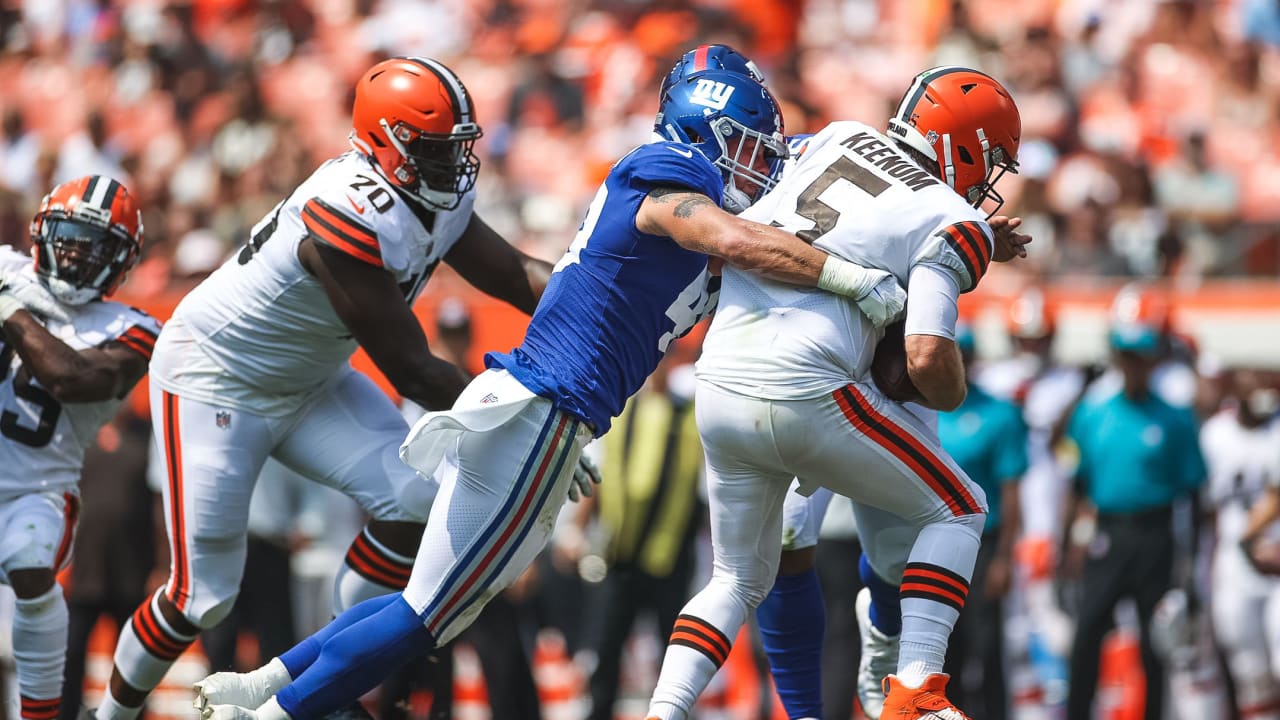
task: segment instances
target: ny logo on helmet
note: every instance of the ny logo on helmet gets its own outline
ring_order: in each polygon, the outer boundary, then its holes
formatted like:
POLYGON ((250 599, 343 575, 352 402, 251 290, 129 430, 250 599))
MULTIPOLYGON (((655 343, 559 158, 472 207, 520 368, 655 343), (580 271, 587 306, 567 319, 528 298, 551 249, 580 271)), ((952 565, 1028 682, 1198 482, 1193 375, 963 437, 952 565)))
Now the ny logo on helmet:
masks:
POLYGON ((722 82, 703 78, 699 78, 690 96, 690 102, 717 110, 724 110, 735 88, 722 82))

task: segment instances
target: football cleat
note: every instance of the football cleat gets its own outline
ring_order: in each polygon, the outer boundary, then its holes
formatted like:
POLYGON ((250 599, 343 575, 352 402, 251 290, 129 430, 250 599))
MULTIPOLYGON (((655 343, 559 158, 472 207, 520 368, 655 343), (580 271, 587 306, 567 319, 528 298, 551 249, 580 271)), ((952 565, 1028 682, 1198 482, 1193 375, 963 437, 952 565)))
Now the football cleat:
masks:
POLYGON ((884 716, 900 720, 970 720, 970 718, 953 705, 945 696, 945 689, 949 679, 948 674, 934 673, 927 676, 919 688, 910 688, 903 685, 895 675, 889 675, 884 680, 884 699, 883 710, 884 716))
POLYGON ((201 716, 205 720, 258 720, 257 712, 253 709, 243 707, 235 705, 214 705, 202 711, 201 716))
POLYGON ((871 601, 870 589, 864 588, 858 594, 855 604, 855 610, 861 637, 861 653, 856 688, 858 699, 866 716, 871 720, 878 720, 885 705, 885 695, 883 679, 897 670, 899 651, 899 637, 886 635, 872 625, 869 614, 871 601))
POLYGON ((236 705, 255 708, 268 700, 277 691, 261 682, 257 682, 248 674, 225 672, 219 672, 195 683, 193 688, 197 694, 192 706, 201 711, 203 717, 209 717, 204 713, 216 705, 236 705))

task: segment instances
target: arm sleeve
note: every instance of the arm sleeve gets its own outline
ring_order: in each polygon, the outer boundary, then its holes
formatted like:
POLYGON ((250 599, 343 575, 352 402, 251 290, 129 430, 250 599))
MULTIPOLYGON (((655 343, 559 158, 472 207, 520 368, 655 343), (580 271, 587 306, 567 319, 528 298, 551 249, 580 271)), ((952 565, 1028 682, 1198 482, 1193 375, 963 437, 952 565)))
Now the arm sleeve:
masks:
POLYGON ((954 339, 958 313, 957 304, 959 292, 955 276, 937 265, 927 264, 917 264, 911 269, 908 285, 908 299, 904 335, 931 335, 954 339))

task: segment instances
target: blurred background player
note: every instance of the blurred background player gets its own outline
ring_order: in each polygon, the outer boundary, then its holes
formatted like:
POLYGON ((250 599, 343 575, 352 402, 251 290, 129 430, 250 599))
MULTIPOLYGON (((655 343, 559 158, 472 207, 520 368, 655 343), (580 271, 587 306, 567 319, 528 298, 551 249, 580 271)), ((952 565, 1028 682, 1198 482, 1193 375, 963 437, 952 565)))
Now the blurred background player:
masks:
POLYGON ((218 624, 233 608, 243 572, 250 496, 268 456, 310 479, 338 488, 357 501, 372 518, 352 544, 335 586, 334 605, 340 609, 404 585, 429 507, 435 484, 400 463, 395 452, 408 427, 384 392, 347 362, 359 345, 400 394, 428 408, 448 408, 467 381, 461 369, 433 355, 411 306, 441 260, 485 293, 532 313, 551 268, 511 247, 473 212, 479 162, 472 150, 481 133, 469 95, 455 73, 433 59, 392 57, 371 67, 355 87, 350 151, 326 162, 259 221, 242 249, 183 299, 158 341, 151 390, 155 435, 163 448, 168 478, 164 496, 171 551, 169 584, 138 608, 117 644, 110 686, 95 714, 101 720, 133 717, 169 667, 202 630, 218 624))
POLYGON ((941 444, 968 476, 984 490, 989 508, 970 584, 971 589, 949 642, 945 670, 952 677, 949 686, 952 698, 976 718, 1004 720, 1010 716, 1004 659, 1005 643, 1004 599, 1012 587, 1014 578, 1014 550, 1021 528, 1020 482, 1027 469, 1027 429, 1018 406, 988 394, 974 382, 975 339, 971 329, 963 323, 956 326, 956 343, 964 360, 967 380, 967 394, 962 404, 954 410, 938 414, 938 433, 941 444))
POLYGON ((118 410, 124 397, 145 374, 160 325, 144 312, 104 299, 116 290, 139 259, 143 238, 142 216, 131 194, 119 181, 95 174, 58 185, 45 197, 29 228, 35 259, 7 248, 0 249, 0 316, 4 341, 0 353, 0 466, 6 469, 0 513, 0 577, 17 595, 12 631, 22 718, 52 720, 60 715, 68 634, 68 606, 54 576, 69 562, 80 506, 78 485, 87 449, 118 410))
POLYGON ((1164 667, 1151 642, 1150 623, 1158 602, 1174 584, 1174 554, 1173 505, 1194 497, 1205 479, 1205 467, 1199 444, 1197 423, 1189 408, 1170 405, 1152 387, 1153 375, 1163 355, 1167 316, 1160 307, 1142 305, 1122 293, 1117 299, 1108 338, 1119 387, 1101 377, 1073 411, 1066 433, 1080 454, 1071 507, 1064 572, 1081 580, 1076 632, 1071 653, 1067 718, 1088 717, 1092 710, 1103 638, 1112 626, 1115 607, 1120 598, 1132 598, 1137 608, 1143 669, 1146 679, 1144 718, 1161 719, 1165 689, 1164 667))
POLYGON ((1229 405, 1205 422, 1199 436, 1209 474, 1204 492, 1206 511, 1212 512, 1214 536, 1212 587, 1230 589, 1214 595, 1211 605, 1212 625, 1217 644, 1225 656, 1235 695, 1235 707, 1240 717, 1273 719, 1280 718, 1280 578, 1260 573, 1247 553, 1248 546, 1263 539, 1274 544, 1280 537, 1273 518, 1252 519, 1249 512, 1256 508, 1265 511, 1263 500, 1280 481, 1280 424, 1276 414, 1280 407, 1280 391, 1268 384, 1264 372, 1238 367, 1229 372, 1229 405))

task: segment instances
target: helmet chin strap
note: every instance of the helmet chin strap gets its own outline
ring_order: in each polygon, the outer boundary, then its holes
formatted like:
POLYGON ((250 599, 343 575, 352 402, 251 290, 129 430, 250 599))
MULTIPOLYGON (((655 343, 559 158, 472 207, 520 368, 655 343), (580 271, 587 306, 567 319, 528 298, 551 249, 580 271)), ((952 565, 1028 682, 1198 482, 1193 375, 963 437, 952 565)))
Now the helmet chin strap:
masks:
POLYGON ((739 214, 747 209, 752 203, 751 198, 744 192, 737 187, 731 175, 726 183, 724 189, 722 205, 723 209, 735 215, 739 214))
POLYGON ((94 288, 81 288, 58 278, 42 278, 49 292, 58 300, 66 305, 78 306, 86 304, 101 297, 100 291, 94 288))

